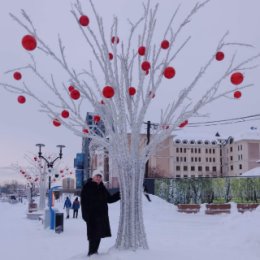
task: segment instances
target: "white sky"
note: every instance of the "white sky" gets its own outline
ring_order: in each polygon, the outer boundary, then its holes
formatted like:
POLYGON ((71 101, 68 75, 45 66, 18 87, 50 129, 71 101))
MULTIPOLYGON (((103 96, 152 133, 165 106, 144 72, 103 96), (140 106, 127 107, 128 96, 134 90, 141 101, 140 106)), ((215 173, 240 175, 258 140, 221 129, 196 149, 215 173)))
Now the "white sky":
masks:
MULTIPOLYGON (((177 86, 181 88, 186 86, 199 69, 211 55, 219 40, 228 29, 230 33, 228 41, 249 43, 255 46, 254 50, 242 48, 237 49, 238 57, 243 59, 260 52, 260 35, 259 30, 260 18, 259 14, 260 6, 259 0, 212 0, 210 4, 193 17, 193 22, 188 26, 180 38, 180 42, 188 36, 192 35, 192 40, 180 56, 175 60, 176 77, 162 86, 147 116, 147 119, 158 123, 161 109, 169 102, 169 98, 174 96, 173 89, 177 86)), ((72 60, 72 64, 82 68, 90 55, 83 42, 77 26, 70 12, 71 0, 21 0, 17 1, 4 1, 0 10, 0 81, 5 81, 13 83, 11 76, 3 75, 6 70, 21 66, 27 65, 29 60, 20 43, 21 39, 26 32, 10 18, 9 13, 19 15, 19 10, 24 9, 28 12, 42 38, 51 46, 57 47, 57 34, 61 35, 67 48, 68 58, 72 60)), ((64 164, 72 166, 75 154, 81 150, 81 139, 63 127, 55 128, 47 116, 37 111, 38 105, 33 101, 29 101, 24 105, 19 105, 16 100, 17 96, 0 89, 0 167, 7 166, 14 162, 23 163, 24 154, 37 152, 35 144, 41 142, 47 145, 43 150, 49 153, 58 152, 56 145, 61 144, 67 145, 64 151, 64 164)), ((246 73, 245 83, 255 83, 254 87, 243 91, 243 95, 241 100, 222 99, 207 107, 202 111, 212 114, 204 120, 224 119, 255 114, 259 113, 259 97, 260 93, 259 86, 260 68, 246 73)), ((104 18, 107 30, 109 33, 113 15, 118 15, 121 26, 118 31, 123 39, 129 30, 125 19, 129 18, 134 21, 138 19, 142 12, 141 1, 113 0, 108 1, 94 0, 95 4, 99 12, 104 18)), ((176 1, 165 0, 160 2, 160 6, 157 21, 157 38, 160 43, 162 32, 166 26, 171 14, 181 2, 182 7, 176 22, 180 22, 189 11, 196 1, 192 0, 187 1, 181 0, 176 1)), ((260 129, 259 120, 248 123, 199 129, 192 129, 188 131, 220 132, 229 134, 246 129, 253 125, 260 129)), ((42 68, 48 76, 50 72, 54 73, 55 69, 52 63, 44 62, 42 68)), ((82 1, 84 9, 92 22, 94 20, 87 1, 82 1)), ((12 174, 0 169, 0 180, 12 174)), ((229 49, 225 53, 229 60, 232 53, 229 49)), ((40 85, 35 84, 40 94, 43 93, 40 85)), ((36 82, 31 81, 32 85, 36 82)))

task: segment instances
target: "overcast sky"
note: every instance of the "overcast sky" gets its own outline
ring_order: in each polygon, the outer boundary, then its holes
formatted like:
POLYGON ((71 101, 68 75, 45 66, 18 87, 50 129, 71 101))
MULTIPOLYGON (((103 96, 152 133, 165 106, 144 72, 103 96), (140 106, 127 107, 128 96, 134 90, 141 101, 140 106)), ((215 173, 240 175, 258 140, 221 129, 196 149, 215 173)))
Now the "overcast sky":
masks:
MULTIPOLYGON (((191 42, 175 62, 176 74, 175 84, 167 82, 160 90, 147 116, 147 120, 158 122, 161 108, 165 107, 170 97, 174 95, 173 89, 175 85, 181 88, 186 87, 200 67, 207 61, 218 42, 225 32, 229 30, 228 40, 232 42, 241 42, 253 44, 255 49, 236 48, 238 58, 243 59, 260 52, 260 34, 259 30, 260 20, 259 12, 260 8, 260 0, 212 0, 206 7, 193 17, 192 23, 186 27, 185 31, 181 37, 193 36, 191 42)), ((15 0, 2 2, 0 12, 0 81, 13 83, 11 75, 7 76, 3 73, 10 69, 28 64, 29 58, 20 45, 21 39, 26 32, 9 16, 10 12, 19 16, 20 9, 25 9, 31 17, 38 32, 50 46, 57 47, 57 34, 61 35, 67 48, 67 54, 72 63, 82 68, 90 54, 83 41, 70 11, 73 0, 15 0)), ((16 162, 24 166, 24 155, 37 153, 36 143, 44 143, 46 153, 58 153, 57 144, 65 144, 63 164, 72 167, 75 154, 81 151, 81 138, 75 136, 68 130, 63 127, 55 128, 49 118, 36 110, 40 108, 36 102, 30 101, 23 105, 17 104, 17 95, 9 93, 0 88, 0 167, 4 167, 16 162)), ((198 121, 208 121, 250 115, 259 113, 260 81, 260 69, 258 68, 245 74, 245 83, 255 83, 254 87, 244 90, 241 100, 222 99, 204 108, 203 112, 210 113, 210 117, 198 121)), ((110 26, 114 15, 118 16, 120 25, 119 32, 121 39, 126 36, 129 28, 125 19, 137 20, 142 11, 141 1, 137 0, 94 0, 96 7, 105 20, 106 30, 110 32, 110 26)), ((161 0, 157 21, 157 35, 156 40, 161 41, 161 35, 167 24, 172 13, 181 2, 182 6, 176 21, 176 27, 196 1, 192 0, 161 0)), ((233 132, 243 131, 252 126, 260 128, 259 120, 242 124, 195 129, 187 128, 187 131, 213 132, 218 131, 225 135, 229 135, 233 132)), ((55 72, 55 67, 44 60, 42 68, 47 75, 55 72)), ((82 1, 84 9, 92 22, 94 18, 89 8, 88 1, 82 1)), ((15 175, 0 168, 0 180, 15 175)), ((226 49, 227 61, 235 50, 226 49)), ((41 96, 41 85, 36 85, 41 96)), ((158 2, 151 0, 152 4, 158 2)), ((30 84, 34 84, 33 79, 30 84)))

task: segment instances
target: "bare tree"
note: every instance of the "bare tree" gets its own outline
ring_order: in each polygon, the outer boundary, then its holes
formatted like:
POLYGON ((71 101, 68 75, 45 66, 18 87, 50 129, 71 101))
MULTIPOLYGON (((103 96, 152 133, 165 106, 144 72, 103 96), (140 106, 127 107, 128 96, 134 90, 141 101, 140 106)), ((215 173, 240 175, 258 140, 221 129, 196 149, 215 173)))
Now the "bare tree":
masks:
POLYGON ((55 126, 63 125, 80 137, 90 137, 97 146, 105 147, 109 154, 111 164, 117 169, 121 194, 120 220, 115 247, 119 249, 127 249, 148 248, 143 220, 142 203, 144 172, 146 162, 157 146, 168 137, 177 129, 187 125, 189 118, 202 116, 198 111, 208 104, 222 97, 229 97, 233 91, 221 88, 225 79, 231 77, 231 82, 237 86, 233 98, 239 98, 241 94, 240 90, 253 84, 238 86, 243 80, 244 71, 257 67, 253 63, 259 56, 259 54, 237 62, 235 51, 228 66, 218 78, 212 82, 207 82, 208 88, 198 99, 192 99, 192 94, 195 88, 201 86, 201 79, 216 62, 221 61, 224 57, 223 49, 228 48, 244 48, 253 46, 241 43, 227 42, 228 32, 219 41, 213 54, 201 68, 188 86, 182 88, 169 105, 161 112, 160 125, 152 136, 148 145, 141 145, 141 130, 146 113, 164 78, 171 79, 175 76, 175 70, 172 64, 175 59, 190 41, 190 35, 175 48, 180 34, 186 27, 197 12, 209 2, 208 0, 197 3, 179 25, 172 27, 180 7, 174 12, 165 30, 161 45, 154 44, 155 33, 158 5, 152 6, 149 0, 143 7, 143 14, 137 22, 130 22, 129 38, 124 40, 118 38, 118 20, 115 16, 108 38, 102 17, 98 13, 92 0, 88 0, 96 21, 90 21, 78 0, 71 11, 86 42, 87 47, 93 52, 94 61, 89 60, 89 67, 78 71, 70 66, 65 54, 65 47, 59 36, 59 52, 55 52, 41 37, 27 13, 22 9, 22 19, 12 14, 12 18, 27 31, 28 35, 23 38, 23 47, 28 50, 31 61, 28 65, 8 71, 8 73, 15 73, 14 78, 21 79, 20 71, 29 70, 56 97, 56 101, 44 100, 30 84, 24 80, 19 86, 8 83, 0 83, 6 90, 21 94, 19 102, 24 103, 27 96, 33 98, 41 105, 41 112, 47 113, 53 120, 55 126), (46 78, 38 69, 35 58, 37 52, 42 52, 49 58, 53 59, 68 75, 68 82, 60 85, 52 74, 50 78, 46 78), (103 121, 105 128, 105 132, 91 125, 86 124, 83 106, 86 102, 92 105, 95 114, 93 122, 103 121), (92 22, 96 23, 97 29, 96 33, 92 28, 92 22), (101 82, 98 72, 102 72, 103 78, 101 82), (67 88, 70 83, 69 92, 67 88))

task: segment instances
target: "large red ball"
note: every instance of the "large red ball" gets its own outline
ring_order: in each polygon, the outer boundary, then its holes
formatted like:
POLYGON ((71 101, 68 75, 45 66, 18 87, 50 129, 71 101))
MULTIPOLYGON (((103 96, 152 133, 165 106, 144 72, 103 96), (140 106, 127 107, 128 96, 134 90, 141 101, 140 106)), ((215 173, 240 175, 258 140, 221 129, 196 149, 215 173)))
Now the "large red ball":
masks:
POLYGON ((30 35, 25 35, 22 39, 22 45, 24 48, 25 49, 29 51, 30 51, 34 50, 37 46, 37 42, 34 36, 30 35))
POLYGON ((89 24, 89 20, 88 16, 84 15, 83 15, 79 18, 79 22, 81 26, 88 26, 89 24))
POLYGON ((182 122, 179 126, 181 128, 185 127, 188 123, 188 120, 186 120, 182 122))
POLYGON ((220 51, 216 53, 215 57, 217 61, 222 61, 224 58, 224 53, 220 51))
POLYGON ((141 65, 143 71, 144 69, 145 73, 147 70, 148 72, 151 66, 149 61, 143 61, 141 65))
POLYGON ((110 86, 105 86, 102 91, 103 96, 106 98, 112 98, 114 96, 115 92, 114 93, 114 88, 110 86))
POLYGON ((172 67, 166 67, 164 71, 164 76, 168 79, 170 79, 174 77, 176 73, 174 68, 172 67))
POLYGON ((119 37, 118 36, 114 36, 111 38, 111 42, 114 44, 118 44, 119 42, 119 37))
POLYGON ((26 98, 24 96, 20 95, 19 97, 18 95, 17 101, 18 99, 18 103, 23 104, 26 102, 26 98))
POLYGON ((168 49, 170 45, 169 41, 167 40, 163 40, 161 43, 161 48, 164 49, 168 49))
POLYGON ((101 117, 98 115, 94 115, 93 120, 96 124, 97 123, 101 120, 101 117))
POLYGON ((19 72, 14 72, 13 76, 15 80, 20 80, 22 78, 22 74, 19 72))
POLYGON ((235 91, 233 95, 234 97, 234 98, 238 99, 241 98, 242 94, 240 91, 235 91))
POLYGON ((232 84, 237 85, 241 84, 243 82, 244 78, 243 74, 239 72, 234 73, 232 74, 230 79, 232 83, 232 84))
POLYGON ((136 89, 133 87, 129 87, 128 90, 129 95, 132 96, 136 94, 136 89))
POLYGON ((61 116, 64 118, 68 118, 69 116, 69 111, 65 110, 64 109, 61 113, 61 116))
POLYGON ((85 134, 88 134, 89 132, 90 131, 86 128, 81 131, 85 134))
POLYGON ((53 122, 53 124, 55 127, 59 127, 61 124, 59 120, 58 119, 54 119, 53 122))
POLYGON ((80 92, 76 89, 75 89, 71 91, 70 94, 71 98, 75 100, 79 99, 80 97, 80 92))
POLYGON ((138 53, 140 56, 144 56, 146 51, 146 48, 144 46, 140 46, 138 49, 138 53))

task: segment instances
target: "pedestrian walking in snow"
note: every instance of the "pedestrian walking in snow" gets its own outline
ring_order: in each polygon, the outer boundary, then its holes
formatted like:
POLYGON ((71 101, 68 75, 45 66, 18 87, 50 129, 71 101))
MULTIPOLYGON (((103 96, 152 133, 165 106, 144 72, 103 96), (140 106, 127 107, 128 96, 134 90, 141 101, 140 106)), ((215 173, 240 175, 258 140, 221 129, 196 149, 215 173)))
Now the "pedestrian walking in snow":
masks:
POLYGON ((78 199, 78 198, 77 196, 73 202, 72 206, 73 212, 73 218, 77 218, 78 216, 78 211, 80 207, 80 203, 78 199))
POLYGON ((143 184, 143 191, 145 196, 150 203, 151 201, 147 188, 145 184, 143 184))
POLYGON ((66 209, 66 218, 68 219, 69 218, 69 214, 71 206, 72 206, 71 201, 68 196, 67 198, 66 196, 66 199, 64 203, 64 209, 66 209))
POLYGON ((108 212, 108 207, 107 203, 112 203, 117 201, 121 198, 119 192, 111 195, 105 187, 102 181, 102 173, 96 169, 93 173, 92 178, 88 179, 82 189, 81 194, 81 204, 82 216, 87 225, 87 237, 89 241, 89 247, 88 256, 98 253, 99 243, 100 245, 101 238, 110 237, 111 233, 108 212))

